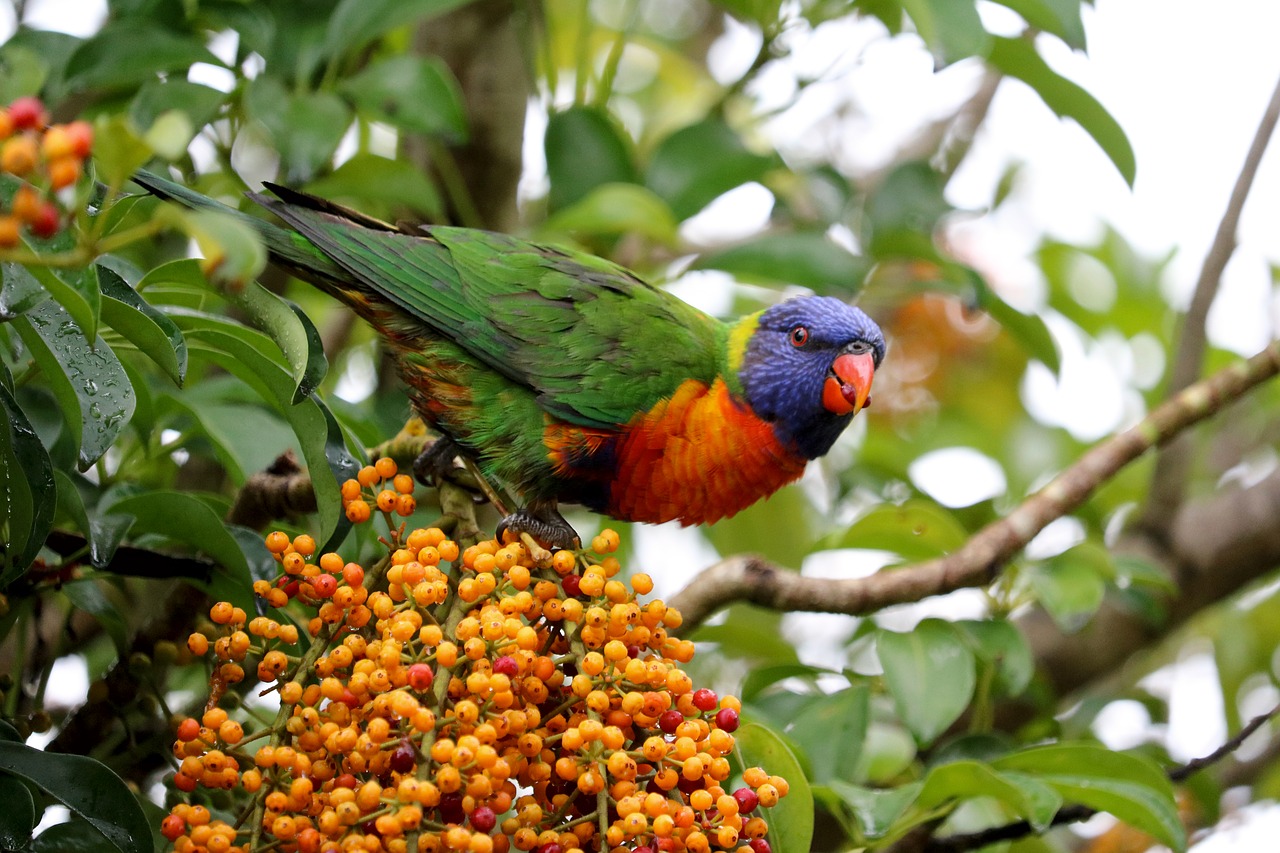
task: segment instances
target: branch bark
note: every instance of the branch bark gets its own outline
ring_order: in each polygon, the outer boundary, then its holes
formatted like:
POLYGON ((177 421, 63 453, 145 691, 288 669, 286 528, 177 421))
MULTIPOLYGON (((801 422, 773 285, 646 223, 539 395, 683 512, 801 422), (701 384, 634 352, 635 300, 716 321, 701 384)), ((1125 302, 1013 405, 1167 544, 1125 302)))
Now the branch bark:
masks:
MULTIPOLYGON (((1278 81, 1257 129, 1200 272, 1191 302, 1183 319, 1170 376, 1168 392, 1170 396, 1189 386, 1201 373, 1206 345, 1206 319, 1220 286, 1222 274, 1236 247, 1236 235, 1242 211, 1255 178, 1261 160, 1280 118, 1280 81, 1278 81)), ((1142 526, 1155 535, 1163 533, 1183 499, 1192 461, 1191 436, 1185 435, 1171 443, 1158 454, 1151 488, 1141 522, 1142 526)))
POLYGON ((1186 389, 1151 411, 1139 424, 1097 445, 1004 518, 978 531, 960 549, 944 557, 860 579, 838 580, 806 578, 754 556, 734 556, 702 573, 669 602, 686 617, 682 631, 689 632, 719 607, 740 599, 778 610, 801 610, 858 615, 960 589, 986 585, 1045 525, 1077 508, 1101 485, 1134 459, 1208 417, 1280 371, 1280 344, 1279 340, 1247 361, 1239 362, 1186 389))

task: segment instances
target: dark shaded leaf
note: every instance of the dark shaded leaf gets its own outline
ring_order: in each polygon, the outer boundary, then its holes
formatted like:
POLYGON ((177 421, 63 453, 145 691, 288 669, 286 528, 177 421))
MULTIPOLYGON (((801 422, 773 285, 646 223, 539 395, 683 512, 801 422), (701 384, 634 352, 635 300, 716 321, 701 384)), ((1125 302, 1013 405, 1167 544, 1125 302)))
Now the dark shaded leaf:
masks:
POLYGON ((911 258, 938 259, 932 235, 940 219, 954 210, 944 197, 945 183, 943 177, 926 163, 915 161, 904 163, 893 169, 866 202, 866 218, 870 228, 870 239, 867 244, 871 254, 878 258, 911 258))
POLYGON ((550 116, 544 139, 544 144, 550 188, 547 202, 549 211, 555 212, 580 200, 596 187, 606 184, 636 182, 637 173, 633 160, 630 140, 617 121, 602 108, 576 105, 550 116))
POLYGON ((186 72, 192 64, 200 62, 221 66, 222 62, 198 39, 178 33, 140 18, 112 21, 77 48, 66 66, 66 85, 75 89, 114 89, 127 88, 151 79, 161 72, 178 71, 186 72))
POLYGON ((770 686, 780 681, 790 678, 815 678, 820 675, 827 674, 828 670, 802 663, 786 663, 773 666, 753 668, 747 674, 739 691, 739 698, 744 702, 749 702, 770 686))
POLYGON ((95 760, 84 756, 44 752, 18 743, 0 740, 0 774, 6 773, 26 780, 60 802, 103 834, 114 848, 124 853, 152 853, 152 836, 150 825, 134 797, 122 780, 106 766, 95 760))
POLYGON ((86 821, 69 821, 49 827, 37 836, 28 853, 100 853, 114 848, 104 835, 86 821))
POLYGON ((781 853, 808 853, 813 833, 814 810, 812 793, 803 770, 792 751, 780 737, 768 729, 755 723, 747 723, 736 732, 736 750, 743 767, 759 766, 768 768, 769 772, 786 778, 791 785, 789 793, 775 807, 761 810, 770 827, 770 839, 773 849, 781 853))
POLYGON ((262 74, 246 88, 244 103, 247 114, 266 128, 281 156, 286 182, 293 184, 305 183, 323 166, 329 163, 352 120, 351 112, 343 101, 331 92, 290 94, 279 79, 262 74))
POLYGON ((109 600, 95 580, 79 580, 62 584, 61 591, 76 608, 89 614, 101 625, 111 639, 119 655, 123 656, 128 653, 129 643, 128 629, 124 619, 116 605, 109 600))
POLYGON ((870 267, 869 262, 838 245, 820 232, 795 232, 766 234, 737 246, 703 255, 693 265, 694 269, 710 268, 724 270, 742 281, 771 284, 798 284, 822 293, 848 297, 857 293, 870 267))
POLYGON ((132 534, 152 533, 189 545, 196 551, 207 555, 219 564, 246 588, 251 585, 248 579, 248 565, 236 539, 229 533, 219 514, 206 503, 189 493, 166 490, 156 490, 120 498, 103 508, 112 515, 132 515, 135 519, 132 529, 132 534))
POLYGON ((14 776, 0 774, 0 803, 5 804, 0 810, 0 850, 26 850, 31 838, 31 833, 36 824, 35 801, 26 785, 14 776))
POLYGON ((343 83, 339 89, 362 112, 406 131, 440 137, 451 142, 463 141, 468 133, 460 86, 448 67, 438 57, 406 55, 401 54, 377 61, 343 83))
POLYGON ((182 385, 187 366, 187 352, 186 343, 180 331, 171 319, 144 300, 114 271, 99 264, 99 282, 103 298, 101 312, 103 320, 116 332, 128 340, 170 376, 177 385, 182 385))
POLYGON ((437 189, 421 171, 407 163, 367 153, 358 153, 338 167, 334 172, 308 184, 304 189, 321 197, 341 202, 376 202, 391 206, 404 206, 423 216, 435 218, 441 214, 443 207, 437 189))
POLYGON ((60 404, 78 450, 80 470, 85 470, 103 454, 128 422, 134 410, 134 393, 128 378, 112 350, 100 341, 96 347, 86 345, 81 328, 57 302, 46 301, 13 321, 35 361, 39 366, 60 404))
MULTIPOLYGON (((8 540, 4 545, 0 567, 0 590, 22 575, 35 559, 52 526, 56 505, 56 489, 51 460, 30 422, 9 390, 9 383, 0 382, 0 517, 8 522, 8 540)), ((0 378, 11 380, 6 367, 0 362, 0 378)))
POLYGON ((777 158, 755 154, 747 150, 738 136, 719 118, 710 118, 675 132, 662 141, 654 153, 645 175, 645 184, 667 202, 678 220, 687 219, 723 193, 747 182, 759 180, 778 163, 777 158))
POLYGON ((996 667, 997 682, 1006 696, 1016 696, 1026 688, 1034 674, 1035 662, 1026 639, 1020 631, 1007 621, 999 619, 983 620, 959 620, 954 623, 959 631, 968 639, 979 660, 996 667))
POLYGON ((892 696, 899 717, 922 744, 931 742, 959 717, 971 700, 976 681, 974 654, 951 624, 940 619, 926 619, 909 632, 901 633, 884 630, 877 632, 877 651, 884 669, 884 678, 892 696))
POLYGON ((993 37, 987 56, 988 62, 1000 72, 1023 81, 1039 94, 1042 100, 1059 116, 1074 119, 1095 141, 1116 167, 1128 185, 1132 188, 1136 172, 1136 163, 1133 149, 1123 129, 1097 99, 1080 86, 1053 71, 1036 50, 1032 40, 993 37))
POLYGON ((329 18, 323 49, 326 55, 341 55, 356 52, 370 41, 398 27, 437 16, 466 4, 470 0, 342 0, 329 18))

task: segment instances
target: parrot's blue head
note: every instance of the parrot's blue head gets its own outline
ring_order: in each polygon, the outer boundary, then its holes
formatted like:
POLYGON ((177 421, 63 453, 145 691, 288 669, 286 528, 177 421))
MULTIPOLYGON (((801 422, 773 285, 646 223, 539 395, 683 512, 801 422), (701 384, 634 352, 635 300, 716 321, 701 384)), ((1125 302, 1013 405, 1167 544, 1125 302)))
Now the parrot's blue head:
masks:
POLYGON ((862 311, 835 298, 816 296, 789 299, 766 310, 756 317, 756 327, 747 342, 738 374, 747 401, 756 416, 772 425, 780 440, 810 460, 824 455, 856 413, 869 403, 872 379, 885 354, 885 339, 878 325, 862 311))

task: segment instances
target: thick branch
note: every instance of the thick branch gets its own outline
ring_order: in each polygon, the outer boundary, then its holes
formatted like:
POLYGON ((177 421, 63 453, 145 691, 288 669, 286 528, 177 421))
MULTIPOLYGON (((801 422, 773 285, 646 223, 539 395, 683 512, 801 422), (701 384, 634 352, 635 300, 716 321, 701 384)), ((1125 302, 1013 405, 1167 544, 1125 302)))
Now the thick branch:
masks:
MULTIPOLYGON (((1264 153, 1280 117, 1280 80, 1278 82, 1258 127, 1199 275, 1191 302, 1184 317, 1169 381, 1169 395, 1179 392, 1197 379, 1201 372, 1206 344, 1206 319, 1220 285, 1222 275, 1236 247, 1236 238, 1240 217, 1264 153)), ((1143 525, 1153 531, 1163 531, 1182 500, 1191 465, 1192 448, 1188 437, 1183 437, 1163 450, 1158 456, 1149 498, 1143 517, 1143 525)))
POLYGON ((952 554, 927 562, 858 579, 838 580, 805 578, 755 557, 734 556, 702 573, 671 601, 685 616, 685 632, 700 624, 717 608, 735 600, 745 600, 775 609, 863 614, 963 588, 986 585, 1045 525, 1079 507, 1098 487, 1139 456, 1209 416, 1280 371, 1280 344, 1279 340, 1251 359, 1235 364, 1186 389, 1153 410, 1139 424, 1099 444, 1002 519, 983 528, 952 554))

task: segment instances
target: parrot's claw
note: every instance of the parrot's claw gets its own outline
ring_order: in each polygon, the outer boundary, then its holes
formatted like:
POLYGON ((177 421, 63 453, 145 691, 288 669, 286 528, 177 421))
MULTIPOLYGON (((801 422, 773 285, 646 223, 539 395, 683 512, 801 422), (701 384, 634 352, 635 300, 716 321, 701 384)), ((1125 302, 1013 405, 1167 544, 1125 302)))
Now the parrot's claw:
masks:
POLYGON ((497 528, 497 539, 502 542, 505 533, 509 531, 516 534, 527 533, 545 547, 553 549, 569 549, 576 550, 580 548, 580 537, 559 512, 554 501, 533 501, 502 519, 497 528))
POLYGON ((413 463, 413 473, 416 480, 425 486, 437 486, 443 481, 457 482, 456 474, 459 470, 454 463, 461 450, 453 440, 445 436, 441 436, 424 449, 413 463))

